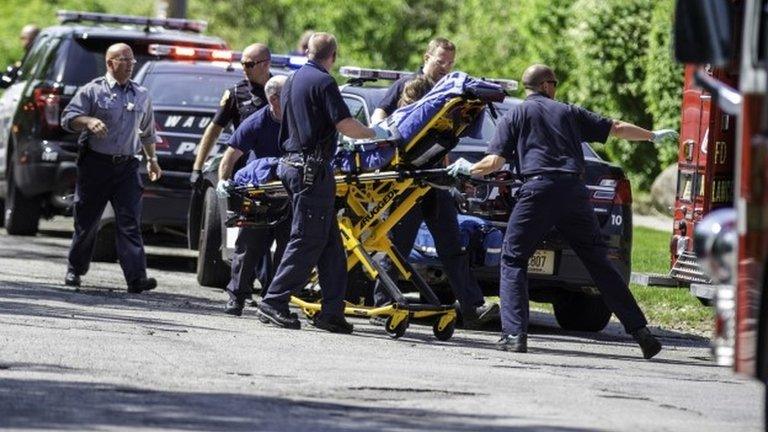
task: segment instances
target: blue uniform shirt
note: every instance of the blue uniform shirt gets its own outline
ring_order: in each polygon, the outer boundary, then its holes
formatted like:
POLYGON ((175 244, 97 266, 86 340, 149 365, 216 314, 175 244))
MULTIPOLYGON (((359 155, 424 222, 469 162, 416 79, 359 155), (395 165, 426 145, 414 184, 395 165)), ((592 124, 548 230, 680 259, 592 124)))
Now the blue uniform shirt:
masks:
POLYGON ((332 158, 336 151, 337 139, 335 124, 351 116, 350 112, 341 95, 337 84, 324 68, 311 59, 291 76, 281 92, 281 101, 283 109, 283 118, 281 126, 280 137, 282 148, 285 152, 302 153, 309 153, 319 151, 321 156, 328 160, 332 158))
POLYGON ((494 136, 489 144, 487 153, 504 157, 511 164, 519 163, 520 174, 524 176, 555 171, 560 172, 583 173, 585 164, 581 142, 606 142, 614 121, 598 115, 580 107, 559 102, 539 93, 535 93, 528 96, 523 103, 509 110, 500 120, 494 136))
POLYGON ((230 138, 228 145, 245 153, 252 152, 253 158, 279 157, 281 153, 278 142, 280 129, 280 123, 273 118, 269 105, 266 105, 253 114, 246 118, 235 131, 230 138))
POLYGON ((81 116, 88 116, 97 118, 104 122, 108 131, 106 138, 98 138, 86 129, 81 132, 78 142, 82 145, 86 145, 92 150, 100 153, 114 155, 136 155, 143 145, 152 144, 157 141, 153 109, 147 89, 130 80, 125 86, 120 86, 108 73, 106 76, 97 78, 80 88, 62 113, 61 124, 64 129, 72 132, 71 123, 74 118, 81 116))

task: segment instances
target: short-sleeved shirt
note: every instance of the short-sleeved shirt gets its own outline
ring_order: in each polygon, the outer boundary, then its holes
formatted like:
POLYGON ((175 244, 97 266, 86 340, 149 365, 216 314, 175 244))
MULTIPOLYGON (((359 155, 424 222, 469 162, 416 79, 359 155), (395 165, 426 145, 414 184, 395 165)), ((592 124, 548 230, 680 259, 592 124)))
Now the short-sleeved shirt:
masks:
POLYGON ((522 176, 554 171, 577 173, 583 173, 585 165, 581 142, 605 142, 609 135, 614 121, 598 115, 578 106, 559 102, 537 92, 528 96, 523 103, 509 110, 500 120, 494 136, 489 144, 487 153, 504 157, 508 162, 518 164, 522 176))
POLYGON ((123 86, 119 85, 116 80, 108 75, 97 78, 80 88, 63 111, 60 123, 64 129, 75 133, 70 124, 76 117, 85 116, 99 118, 107 128, 107 136, 101 139, 86 129, 81 132, 78 142, 99 153, 114 155, 136 155, 143 145, 153 144, 157 142, 153 109, 147 89, 130 80, 123 86))
POLYGON ((378 109, 382 109, 389 117, 398 107, 399 102, 405 87, 409 82, 415 78, 423 75, 423 71, 421 68, 413 75, 400 78, 393 83, 377 106, 378 109))
POLYGON ((267 104, 267 99, 264 91, 264 87, 259 84, 243 79, 236 84, 235 86, 224 91, 218 110, 213 119, 213 123, 223 128, 229 127, 230 121, 236 129, 244 120, 267 104))
POLYGON ((280 123, 274 119, 271 111, 269 105, 267 105, 258 110, 258 111, 244 120, 231 136, 228 145, 245 153, 252 152, 252 158, 279 157, 281 154, 278 141, 280 128, 280 123))
POLYGON ((310 60, 292 75, 284 87, 281 96, 283 111, 280 136, 281 146, 286 153, 317 153, 329 160, 336 152, 337 139, 336 124, 352 116, 342 97, 336 82, 322 66, 310 60))

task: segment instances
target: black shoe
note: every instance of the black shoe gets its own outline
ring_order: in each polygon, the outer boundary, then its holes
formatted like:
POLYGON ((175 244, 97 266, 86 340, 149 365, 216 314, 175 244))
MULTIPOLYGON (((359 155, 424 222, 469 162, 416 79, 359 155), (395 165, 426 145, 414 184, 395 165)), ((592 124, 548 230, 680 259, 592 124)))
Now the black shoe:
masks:
POLYGON ((647 327, 644 327, 631 333, 633 338, 640 345, 644 359, 650 359, 656 355, 662 350, 662 346, 655 336, 653 336, 647 327))
POLYGON ((499 319, 499 304, 486 302, 482 305, 476 308, 475 309, 476 318, 478 322, 483 323, 487 323, 491 321, 499 319))
POLYGON ((495 344, 497 348, 503 351, 508 351, 522 353, 527 353, 527 335, 524 333, 522 333, 518 335, 502 335, 501 339, 495 344))
POLYGON ((224 312, 227 314, 237 316, 241 316, 243 311, 244 305, 244 301, 240 300, 230 299, 226 304, 224 312))
POLYGON ((386 316, 371 316, 369 320, 369 323, 374 326, 382 327, 386 326, 386 324, 388 317, 386 316))
POLYGON ((81 279, 80 276, 72 271, 67 271, 64 282, 66 286, 79 287, 80 287, 81 283, 81 279))
POLYGON ((133 283, 128 284, 128 293, 137 294, 146 291, 153 290, 157 285, 156 279, 152 278, 147 278, 145 277, 133 282, 133 283))
POLYGON ((317 328, 325 330, 333 333, 352 334, 354 326, 347 321, 343 316, 326 316, 325 314, 319 313, 314 316, 310 321, 310 324, 317 328))
POLYGON ((280 327, 291 329, 301 329, 301 324, 296 314, 288 313, 277 310, 263 302, 257 307, 256 313, 259 320, 264 323, 268 324, 270 323, 280 327))

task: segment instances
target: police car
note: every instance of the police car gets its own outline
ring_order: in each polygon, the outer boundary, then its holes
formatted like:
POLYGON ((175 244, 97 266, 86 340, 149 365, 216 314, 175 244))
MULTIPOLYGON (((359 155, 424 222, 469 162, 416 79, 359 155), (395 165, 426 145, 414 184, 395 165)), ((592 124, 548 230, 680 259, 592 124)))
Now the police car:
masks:
MULTIPOLYGON (((553 304, 556 318, 562 328, 586 331, 600 331, 608 324, 611 313, 600 297, 585 266, 554 228, 546 237, 529 263, 530 295, 532 300, 553 304)), ((480 217, 462 225, 475 275, 486 293, 496 295, 499 288, 499 270, 498 263, 501 239, 511 210, 511 189, 506 186, 466 184, 459 204, 462 214, 480 217), (494 253, 496 259, 488 259, 494 253)), ((622 169, 603 161, 587 143, 582 143, 586 164, 585 178, 602 233, 609 246, 609 258, 627 281, 631 271, 632 217, 631 204, 632 200, 630 184, 622 169)), ((342 87, 342 94, 353 115, 364 123, 369 122, 371 115, 388 88, 382 81, 391 81, 413 73, 344 67, 340 73, 350 81, 342 87)), ((522 101, 508 96, 504 102, 492 104, 485 117, 480 138, 463 137, 451 155, 451 159, 464 158, 474 163, 482 158, 495 130, 497 118, 522 101)), ((447 283, 424 225, 409 257, 431 284, 447 283)), ((511 81, 498 81, 511 89, 511 81)))
POLYGON ((148 45, 162 43, 224 50, 227 45, 222 39, 199 34, 205 29, 205 22, 177 19, 166 19, 72 11, 58 11, 59 25, 43 29, 26 55, 17 74, 4 77, 10 85, 0 97, 0 209, 5 208, 4 217, 0 219, 0 227, 4 224, 8 233, 16 235, 33 235, 37 232, 40 218, 71 213, 76 173, 77 135, 63 130, 59 124, 60 114, 80 86, 105 73, 104 51, 112 44, 122 42, 131 44, 137 63, 137 69, 151 58, 148 45))

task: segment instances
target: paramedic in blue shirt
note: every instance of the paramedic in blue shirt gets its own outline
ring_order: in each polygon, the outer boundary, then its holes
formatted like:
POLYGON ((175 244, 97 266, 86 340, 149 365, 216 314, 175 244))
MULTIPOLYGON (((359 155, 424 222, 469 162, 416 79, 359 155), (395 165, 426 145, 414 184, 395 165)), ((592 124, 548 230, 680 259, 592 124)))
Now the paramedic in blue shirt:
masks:
MULTIPOLYGON (((268 104, 249 117, 236 129, 229 142, 229 146, 224 153, 219 166, 219 179, 216 190, 218 197, 225 198, 229 196, 227 189, 236 162, 246 153, 251 152, 255 159, 281 157, 278 140, 282 115, 280 103, 280 94, 286 80, 286 76, 274 76, 264 86, 265 94, 268 104)), ((287 220, 272 227, 253 227, 241 228, 236 241, 231 266, 231 279, 227 287, 229 300, 225 308, 225 313, 237 316, 241 316, 245 301, 250 296, 259 260, 268 254, 273 241, 277 242, 274 260, 279 263, 288 239, 290 226, 287 220)), ((263 295, 271 280, 260 280, 263 295)))
POLYGON ((156 288, 156 279, 146 277, 146 261, 140 227, 142 184, 140 179, 138 153, 143 149, 149 179, 156 182, 162 174, 155 154, 156 133, 152 106, 147 90, 130 79, 136 61, 130 47, 122 42, 109 47, 106 53, 106 75, 95 79, 79 89, 62 114, 61 125, 66 130, 80 133, 79 142, 80 148, 74 207, 74 234, 69 254, 65 285, 80 287, 81 278, 89 269, 100 218, 108 201, 115 210, 117 255, 127 283, 129 293, 138 293, 156 288))
MULTIPOLYGON (((474 326, 498 318, 498 304, 486 302, 476 279, 470 270, 469 257, 462 249, 460 229, 458 223, 458 214, 454 200, 449 191, 433 188, 423 198, 409 213, 398 222, 391 233, 393 244, 403 256, 407 257, 413 247, 420 225, 424 221, 435 241, 436 250, 454 295, 459 302, 465 326, 474 326)), ((420 73, 430 81, 432 86, 452 70, 455 59, 455 45, 445 38, 434 38, 428 45, 420 73)), ((414 77, 405 77, 396 81, 387 92, 372 116, 372 122, 376 123, 391 115, 397 108, 405 86, 414 77)), ((379 282, 374 288, 374 302, 378 307, 392 301, 379 282)), ((395 275, 397 271, 389 258, 383 256, 382 265, 390 274, 395 275)), ((384 321, 381 317, 373 317, 370 322, 383 325, 384 321)))
POLYGON ((461 158, 448 168, 452 174, 480 176, 499 170, 508 162, 516 165, 524 181, 509 219, 502 250, 500 284, 502 336, 497 345, 502 350, 526 353, 529 316, 527 269, 529 259, 545 235, 554 227, 563 235, 585 265, 607 305, 638 343, 645 358, 649 359, 661 351, 661 345, 646 327, 647 321, 623 278, 607 259, 607 250, 589 196, 589 192, 582 178, 585 165, 581 142, 605 142, 609 136, 632 141, 660 141, 678 136, 673 130, 650 131, 628 123, 603 117, 579 107, 554 100, 558 82, 554 73, 548 66, 536 64, 527 68, 522 77, 527 96, 523 103, 509 110, 500 121, 485 158, 474 164, 461 158))
POLYGON ((258 317, 263 322, 297 330, 300 326, 297 316, 289 311, 290 295, 308 282, 312 270, 316 265, 322 296, 322 310, 312 318, 312 325, 335 333, 351 333, 354 327, 344 319, 344 298, 347 285, 346 255, 342 243, 335 210, 336 187, 332 164, 337 145, 337 131, 348 137, 357 139, 372 138, 387 139, 392 134, 378 127, 368 128, 352 117, 335 81, 329 73, 336 62, 337 44, 334 36, 327 33, 314 33, 308 43, 308 62, 292 75, 286 83, 281 94, 283 113, 280 135, 281 147, 285 153, 278 166, 278 173, 292 200, 293 211, 290 239, 274 278, 257 310, 258 317))

